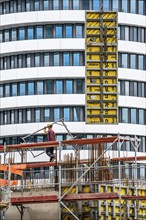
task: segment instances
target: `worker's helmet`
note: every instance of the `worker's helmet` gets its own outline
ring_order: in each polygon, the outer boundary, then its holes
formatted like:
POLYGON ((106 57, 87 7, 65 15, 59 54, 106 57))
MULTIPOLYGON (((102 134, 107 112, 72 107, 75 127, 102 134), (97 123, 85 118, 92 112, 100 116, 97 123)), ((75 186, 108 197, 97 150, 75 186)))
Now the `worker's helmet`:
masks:
POLYGON ((52 128, 52 124, 47 124, 47 126, 48 128, 52 128))

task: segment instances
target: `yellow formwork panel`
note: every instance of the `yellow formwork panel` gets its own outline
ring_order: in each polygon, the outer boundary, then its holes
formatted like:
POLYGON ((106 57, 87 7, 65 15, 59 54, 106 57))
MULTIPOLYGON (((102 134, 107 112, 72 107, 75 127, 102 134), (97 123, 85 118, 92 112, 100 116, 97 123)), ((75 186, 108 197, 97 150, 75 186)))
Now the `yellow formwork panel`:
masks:
MULTIPOLYGON (((96 54, 95 55, 93 54, 87 54, 86 58, 87 62, 89 60, 101 60, 101 56, 96 54)), ((112 61, 113 59, 113 61, 117 60, 117 58, 116 54, 112 54, 114 55, 107 55, 106 60, 108 61, 112 61)))
POLYGON ((94 55, 88 54, 86 57, 87 60, 100 60, 100 55, 94 55))
POLYGON ((107 85, 109 84, 103 86, 103 92, 111 92, 111 93, 115 92, 116 94, 117 90, 117 86, 109 86, 107 85))
POLYGON ((87 93, 91 93, 89 92, 95 93, 99 93, 100 91, 100 86, 95 86, 97 87, 93 86, 91 86, 89 87, 88 85, 87 89, 87 93))
MULTIPOLYGON (((63 187, 62 190, 62 194, 66 193, 70 187, 63 187)), ((76 187, 73 187, 69 193, 70 193, 73 194, 71 193, 76 193, 76 187)))
MULTIPOLYGON (((100 53, 100 48, 102 47, 95 45, 97 46, 90 44, 88 46, 87 44, 86 51, 88 53, 100 53)), ((105 51, 110 52, 114 53, 112 52, 116 53, 117 51, 117 47, 118 46, 114 45, 110 46, 112 45, 108 46, 107 44, 107 50, 105 51)), ((91 37, 90 38, 91 40, 91 37)))
POLYGON ((93 46, 89 45, 91 46, 87 45, 86 52, 89 53, 87 52, 99 53, 100 51, 100 46, 93 46))
POLYGON ((115 78, 110 78, 112 79, 108 78, 104 78, 103 80, 103 84, 108 84, 106 83, 111 84, 112 84, 116 86, 117 86, 117 79, 115 78))
POLYGON ((100 14, 96 12, 86 12, 86 18, 89 19, 99 19, 100 18, 100 14))
POLYGON ((100 84, 100 79, 99 78, 95 79, 97 78, 88 78, 87 81, 87 87, 89 83, 90 84, 100 84))
POLYGON ((86 35, 94 35, 92 36, 96 35, 99 35, 100 34, 100 30, 98 29, 90 29, 92 28, 86 30, 86 35))
POLYGON ((88 212, 92 209, 91 208, 89 205, 83 205, 83 212, 88 212))
POLYGON ((92 114, 94 116, 95 115, 99 115, 97 114, 102 115, 100 114, 107 115, 116 115, 117 114, 117 110, 105 109, 107 110, 103 110, 101 113, 101 110, 87 110, 87 115, 92 114))
POLYGON ((99 103, 87 103, 87 107, 90 108, 97 108, 101 106, 101 104, 99 103))
POLYGON ((82 192, 87 193, 91 192, 90 191, 90 187, 88 186, 83 186, 82 188, 82 192))

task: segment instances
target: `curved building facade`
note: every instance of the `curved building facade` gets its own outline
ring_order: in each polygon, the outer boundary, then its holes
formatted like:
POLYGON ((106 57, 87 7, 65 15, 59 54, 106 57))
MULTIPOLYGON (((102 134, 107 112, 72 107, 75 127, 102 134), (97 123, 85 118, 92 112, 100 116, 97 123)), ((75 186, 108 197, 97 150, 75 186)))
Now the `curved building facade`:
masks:
MULTIPOLYGON (((29 0, 21 1, 17 0, 9 1, 0 1, 0 145, 22 143, 22 138, 44 127, 49 122, 56 122, 63 118, 65 123, 72 134, 80 138, 116 135, 118 134, 131 137, 138 136, 141 140, 141 144, 138 150, 142 155, 146 155, 146 49, 146 4, 145 0, 105 0, 101 1, 97 0, 29 0), (86 11, 99 11, 102 3, 103 11, 118 11, 118 124, 86 124, 85 104, 86 83, 85 79, 86 75, 85 38, 85 15, 86 11)), ((54 123, 54 129, 57 135, 58 140, 67 139, 67 133, 64 127, 54 123)), ((46 139, 42 131, 26 139, 26 141, 31 142, 45 141, 46 139)), ((134 155, 134 151, 132 146, 129 142, 125 148, 129 155, 134 155)), ((145 166, 139 173, 139 177, 145 178, 146 174, 145 166)), ((47 160, 47 156, 42 156, 42 160, 47 160)), ((31 156, 28 160, 36 161, 31 156)), ((20 161, 18 156, 17 160, 20 161)))

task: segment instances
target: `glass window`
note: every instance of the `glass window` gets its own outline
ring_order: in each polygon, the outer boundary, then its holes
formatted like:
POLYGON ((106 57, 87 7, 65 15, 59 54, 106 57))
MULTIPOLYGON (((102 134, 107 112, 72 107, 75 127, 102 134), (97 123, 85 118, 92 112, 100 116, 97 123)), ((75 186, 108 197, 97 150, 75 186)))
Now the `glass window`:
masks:
POLYGON ((65 84, 66 82, 66 93, 68 94, 72 94, 73 92, 73 81, 71 80, 66 80, 65 84))
POLYGON ((133 35, 134 33, 133 39, 136 43, 137 41, 137 28, 135 26, 133 29, 133 35))
POLYGON ((29 124, 31 121, 32 116, 31 113, 31 109, 27 109, 26 116, 26 120, 29 124))
POLYGON ((59 53, 54 53, 54 66, 59 66, 59 53))
POLYGON ((63 109, 64 113, 64 116, 63 114, 64 121, 70 121, 70 111, 69 107, 67 107, 63 109))
POLYGON ((128 41, 129 41, 129 27, 125 26, 125 40, 128 41))
POLYGON ((139 124, 143 124, 144 126, 144 110, 143 109, 139 109, 139 124))
POLYGON ((89 0, 86 0, 82 1, 82 7, 83 5, 82 9, 85 10, 89 10, 89 0))
POLYGON ((128 66, 128 54, 122 54, 122 68, 127 68, 128 66))
POLYGON ((60 109, 58 108, 54 108, 54 121, 58 121, 60 118, 60 109))
POLYGON ((55 30, 56 35, 54 36, 57 38, 62 38, 62 25, 56 25, 55 30))
POLYGON ((10 115, 11 119, 10 117, 10 123, 13 124, 14 124, 15 120, 14 122, 14 110, 12 110, 10 115))
POLYGON ((0 33, 0 43, 3 42, 3 35, 1 30, 0 33))
POLYGON ((53 38, 53 26, 51 25, 47 25, 46 28, 46 38, 53 38))
POLYGON ((34 95, 34 82, 28 82, 28 95, 34 95))
POLYGON ((84 92, 84 81, 82 80, 76 80, 76 93, 79 94, 83 94, 84 92))
POLYGON ((128 96, 129 96, 129 81, 125 81, 125 95, 128 96))
POLYGON ((28 27, 27 30, 27 38, 28 40, 33 39, 34 39, 34 28, 32 27, 28 27))
POLYGON ((43 81, 38 81, 37 84, 37 94, 43 94, 43 81))
POLYGON ((49 8, 50 4, 50 0, 43 0, 43 6, 44 10, 49 10, 50 6, 49 8))
POLYGON ((103 0, 103 10, 105 11, 109 11, 110 9, 109 4, 109 0, 103 0))
POLYGON ((73 0, 73 10, 79 10, 79 0, 73 0))
MULTIPOLYGON (((128 12, 128 7, 127 0, 122 0, 122 12, 128 12)), ((129 1, 130 0, 128 0, 128 1, 129 1)))
POLYGON ((47 81, 46 82, 46 94, 53 94, 54 92, 54 81, 53 80, 49 80, 47 81))
POLYGON ((72 25, 66 25, 66 38, 72 38, 72 25))
POLYGON ((14 56, 11 56, 10 59, 10 66, 12 69, 16 67, 15 66, 14 63, 15 65, 14 60, 14 56))
POLYGON ((69 66, 70 64, 70 58, 69 53, 63 53, 63 66, 69 66))
POLYGON ((34 9, 35 11, 39 11, 40 4, 39 6, 40 3, 39 0, 34 0, 34 9))
POLYGON ((45 108, 44 111, 44 120, 45 122, 49 122, 51 120, 50 115, 50 108, 45 108))
POLYGON ((143 82, 141 85, 141 91, 142 89, 141 93, 141 97, 145 97, 145 84, 143 82))
POLYGON ((140 42, 144 43, 145 41, 145 32, 144 28, 138 28, 138 42, 140 42))
POLYGON ((22 118, 23 120, 22 115, 22 110, 18 110, 18 123, 22 123, 22 118))
POLYGON ((49 53, 44 53, 44 66, 49 66, 49 53))
POLYGON ((116 0, 111 1, 113 2, 113 11, 118 11, 118 2, 120 1, 116 0))
POLYGON ((138 0, 138 14, 144 15, 144 0, 138 0))
POLYGON ((122 108, 122 123, 128 123, 128 108, 122 108))
POLYGON ((21 84, 20 82, 19 88, 20 96, 22 96, 26 95, 26 85, 23 81, 21 84))
POLYGON ((21 0, 17 0, 17 11, 20 12, 22 11, 22 1, 21 0))
POLYGON ((136 124, 136 109, 131 109, 131 122, 132 124, 136 124))
POLYGON ((80 54, 78 53, 73 53, 73 66, 79 66, 80 64, 80 54))
POLYGON ((79 107, 75 107, 73 108, 74 116, 74 121, 80 121, 80 108, 79 107))
POLYGON ((136 0, 131 0, 130 3, 130 13, 136 13, 136 0))
POLYGON ((63 94, 63 84, 62 80, 56 80, 56 94, 63 94))
POLYGON ((17 96, 17 83, 12 83, 12 96, 17 96))
POLYGON ((134 82, 134 96, 138 96, 138 86, 137 82, 134 82))
POLYGON ((130 68, 135 69, 136 69, 136 55, 135 54, 131 54, 130 57, 130 68))
POLYGON ((42 39, 43 37, 43 27, 41 26, 37 26, 36 31, 36 38, 38 39, 42 39))
POLYGON ((53 0, 53 10, 59 10, 59 0, 53 0))
POLYGON ((17 66, 18 68, 22 68, 23 66, 23 62, 22 55, 18 55, 17 58, 17 66))
POLYGON ((25 28, 19 28, 18 35, 19 33, 19 40, 25 40, 25 28))
POLYGON ((35 61, 34 59, 35 63, 35 67, 39 67, 40 65, 40 54, 35 54, 35 61))
POLYGON ((10 96, 10 84, 6 84, 5 87, 5 95, 6 97, 10 96))
POLYGON ((35 112, 35 122, 40 122, 40 111, 41 113, 40 109, 36 109, 35 112))
POLYGON ((69 0, 63 0, 63 10, 69 10, 69 0))
POLYGON ((13 13, 14 12, 14 8, 13 3, 15 1, 10 1, 10 13, 13 13))
POLYGON ((26 67, 31 67, 31 59, 30 54, 27 54, 26 57, 26 67))
POLYGON ((11 39, 12 41, 16 41, 17 39, 17 34, 16 29, 12 29, 11 32, 11 39))
POLYGON ((7 111, 4 111, 4 124, 7 124, 8 122, 8 115, 7 111))
POLYGON ((9 30, 5 30, 4 33, 4 41, 6 42, 10 41, 10 39, 9 30))
POLYGON ((82 31, 83 33, 83 29, 82 25, 77 25, 75 26, 76 36, 74 37, 78 38, 82 38, 83 36, 82 31))
POLYGON ((144 56, 142 55, 138 55, 138 68, 139 70, 143 70, 144 68, 144 56))
POLYGON ((0 85, 0 97, 3 97, 3 85, 0 85))
POLYGON ((26 2, 26 11, 30 11, 31 9, 31 1, 29 0, 24 1, 26 2))
POLYGON ((98 10, 98 12, 100 8, 99 5, 100 0, 93 0, 93 10, 98 10))

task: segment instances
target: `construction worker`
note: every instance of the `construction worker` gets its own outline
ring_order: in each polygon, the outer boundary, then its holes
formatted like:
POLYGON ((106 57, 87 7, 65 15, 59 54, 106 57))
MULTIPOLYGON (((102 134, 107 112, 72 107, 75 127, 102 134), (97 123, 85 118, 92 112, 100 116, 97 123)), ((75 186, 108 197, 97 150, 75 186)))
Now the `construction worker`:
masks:
MULTIPOLYGON (((52 129, 52 124, 48 124, 48 126, 46 127, 44 127, 44 132, 47 136, 47 140, 50 141, 56 141, 56 134, 52 129)), ((49 147, 51 148, 46 148, 46 153, 50 158, 50 162, 54 160, 54 147, 49 147)))

